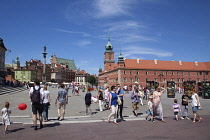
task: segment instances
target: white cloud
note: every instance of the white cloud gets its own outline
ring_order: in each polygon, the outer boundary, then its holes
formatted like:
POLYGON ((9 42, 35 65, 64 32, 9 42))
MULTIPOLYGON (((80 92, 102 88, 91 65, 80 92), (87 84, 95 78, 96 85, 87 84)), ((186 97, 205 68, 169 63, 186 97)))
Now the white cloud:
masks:
POLYGON ((86 40, 80 40, 82 41, 78 41, 76 44, 80 46, 85 46, 91 44, 93 42, 86 40))
POLYGON ((74 31, 62 29, 53 29, 60 32, 61 32, 73 34, 82 34, 82 35, 87 37, 91 35, 87 34, 89 33, 81 32, 74 31))
POLYGON ((133 57, 131 58, 135 57, 135 58, 140 56, 138 55, 153 55, 159 57, 168 57, 173 56, 173 53, 161 50, 159 50, 152 48, 148 48, 136 46, 128 46, 124 48, 123 49, 123 53, 124 57, 130 58, 133 57))
POLYGON ((97 18, 111 17, 115 16, 124 15, 128 15, 129 13, 130 5, 135 1, 131 0, 128 1, 124 0, 95 0, 93 4, 93 7, 96 9, 95 16, 97 18))

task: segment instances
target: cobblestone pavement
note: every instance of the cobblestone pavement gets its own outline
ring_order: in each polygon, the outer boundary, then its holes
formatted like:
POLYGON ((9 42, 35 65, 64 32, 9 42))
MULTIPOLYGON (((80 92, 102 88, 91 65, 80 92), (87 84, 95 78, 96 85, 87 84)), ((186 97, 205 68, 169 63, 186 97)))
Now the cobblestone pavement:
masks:
MULTIPOLYGON (((10 108, 12 109, 11 120, 13 123, 10 127, 12 133, 3 136, 3 131, 0 131, 0 139, 8 138, 9 139, 36 139, 41 136, 44 139, 99 139, 140 139, 138 138, 147 139, 175 139, 177 138, 182 139, 186 138, 195 139, 209 139, 210 135, 209 131, 210 127, 209 123, 210 121, 210 107, 209 109, 210 99, 201 99, 201 104, 202 108, 198 112, 205 120, 201 123, 193 124, 191 120, 183 120, 177 121, 173 120, 174 116, 172 110, 173 98, 167 98, 165 92, 162 96, 162 100, 164 115, 166 123, 165 124, 158 121, 154 123, 149 122, 145 121, 145 115, 146 105, 140 107, 138 111, 139 117, 134 117, 132 110, 130 96, 129 94, 125 94, 124 101, 124 109, 123 114, 125 121, 120 122, 119 125, 109 124, 106 121, 110 111, 108 110, 101 112, 98 109, 98 104, 92 104, 91 107, 94 114, 90 116, 85 114, 85 109, 84 98, 85 92, 80 92, 80 96, 73 96, 70 89, 69 94, 69 103, 67 106, 66 111, 65 120, 61 121, 56 121, 57 115, 57 109, 54 103, 57 91, 57 88, 48 88, 51 94, 52 104, 49 111, 49 122, 44 123, 44 128, 35 132, 32 127, 31 110, 31 105, 28 93, 28 90, 23 91, 19 92, 11 92, 6 94, 0 95, 0 105, 3 109, 4 101, 9 101, 11 105, 10 108), (23 112, 16 107, 21 103, 26 103, 28 107, 23 112)), ((181 94, 176 94, 176 99, 177 97, 179 104, 181 101, 181 94)), ((191 107, 189 107, 189 115, 192 119, 192 114, 191 107)), ((97 91, 92 91, 93 96, 97 96, 97 91)), ((145 104, 148 102, 144 99, 143 102, 145 104)))

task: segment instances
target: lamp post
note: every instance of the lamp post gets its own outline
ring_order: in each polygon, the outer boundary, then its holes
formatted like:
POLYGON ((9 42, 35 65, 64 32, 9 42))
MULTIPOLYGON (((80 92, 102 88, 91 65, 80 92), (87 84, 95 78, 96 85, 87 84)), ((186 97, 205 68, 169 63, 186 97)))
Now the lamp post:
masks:
POLYGON ((44 52, 42 53, 44 58, 44 63, 43 70, 42 79, 42 83, 45 84, 46 82, 46 54, 47 56, 46 50, 46 46, 44 46, 44 52))

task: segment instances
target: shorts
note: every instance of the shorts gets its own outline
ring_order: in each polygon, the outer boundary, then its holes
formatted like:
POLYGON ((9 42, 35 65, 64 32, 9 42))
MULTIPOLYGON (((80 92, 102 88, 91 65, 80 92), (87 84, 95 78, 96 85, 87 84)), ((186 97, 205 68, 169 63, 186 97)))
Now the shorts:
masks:
POLYGON ((178 115, 178 112, 174 112, 174 115, 178 115))
POLYGON ((61 108, 65 109, 66 107, 66 102, 59 102, 58 106, 59 110, 61 108))
POLYGON ((139 102, 132 102, 132 106, 134 110, 140 109, 139 108, 139 102))
POLYGON ((147 112, 148 115, 153 115, 153 112, 152 111, 148 109, 147 112))
POLYGON ((195 112, 197 112, 198 108, 198 106, 194 106, 193 108, 192 106, 192 111, 195 112))
POLYGON ((32 104, 32 112, 35 116, 37 114, 37 110, 39 114, 42 114, 44 110, 44 108, 43 104, 32 104))

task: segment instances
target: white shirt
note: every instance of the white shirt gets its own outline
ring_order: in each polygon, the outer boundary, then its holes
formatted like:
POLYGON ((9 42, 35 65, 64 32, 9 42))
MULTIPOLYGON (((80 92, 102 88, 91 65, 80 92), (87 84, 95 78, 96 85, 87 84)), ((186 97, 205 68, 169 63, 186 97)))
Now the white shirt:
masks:
POLYGON ((44 99, 43 103, 48 103, 49 102, 48 97, 49 99, 50 92, 46 90, 43 90, 44 94, 44 99))
POLYGON ((2 119, 9 119, 11 111, 11 109, 3 108, 1 111, 3 115, 2 114, 2 119))
MULTIPOLYGON (((40 104, 42 104, 42 98, 44 94, 43 89, 42 87, 40 90, 41 97, 40 95, 40 104)), ((29 92, 29 94, 33 94, 33 88, 32 86, 29 92)), ((35 89, 38 90, 39 88, 39 86, 35 86, 35 89)))
POLYGON ((198 97, 197 93, 195 93, 190 97, 192 98, 192 102, 191 103, 192 107, 198 106, 198 101, 196 97, 196 94, 198 97))

